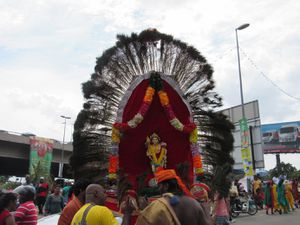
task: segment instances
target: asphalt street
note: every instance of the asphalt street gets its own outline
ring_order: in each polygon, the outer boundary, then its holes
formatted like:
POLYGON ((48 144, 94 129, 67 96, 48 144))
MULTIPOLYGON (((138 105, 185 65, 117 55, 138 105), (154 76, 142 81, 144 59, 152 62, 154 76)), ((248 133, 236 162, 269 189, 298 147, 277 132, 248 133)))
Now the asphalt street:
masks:
POLYGON ((273 215, 266 215, 265 210, 260 210, 256 215, 252 216, 246 214, 242 214, 236 218, 236 222, 232 224, 237 225, 300 225, 300 209, 296 209, 295 211, 288 214, 284 214, 280 215, 277 213, 273 215))

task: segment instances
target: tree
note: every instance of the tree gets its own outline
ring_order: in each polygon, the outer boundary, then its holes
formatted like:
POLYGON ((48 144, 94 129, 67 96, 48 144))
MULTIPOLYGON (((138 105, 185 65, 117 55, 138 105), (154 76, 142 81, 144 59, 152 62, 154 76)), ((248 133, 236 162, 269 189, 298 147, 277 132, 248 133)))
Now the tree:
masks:
POLYGON ((269 176, 270 178, 275 177, 279 177, 281 175, 286 175, 288 179, 295 179, 299 177, 300 175, 300 171, 297 170, 296 167, 295 167, 289 163, 280 162, 281 173, 278 172, 278 166, 275 167, 269 171, 269 176))

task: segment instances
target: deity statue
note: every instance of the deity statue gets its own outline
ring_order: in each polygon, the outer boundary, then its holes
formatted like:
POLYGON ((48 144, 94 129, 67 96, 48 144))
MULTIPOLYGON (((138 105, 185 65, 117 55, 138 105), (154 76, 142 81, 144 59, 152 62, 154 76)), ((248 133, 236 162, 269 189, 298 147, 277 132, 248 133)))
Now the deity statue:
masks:
POLYGON ((155 173, 156 172, 158 168, 164 168, 166 167, 167 159, 167 154, 166 143, 162 142, 161 141, 159 136, 155 133, 153 133, 149 138, 148 136, 146 141, 147 151, 147 155, 150 159, 151 161, 151 165, 153 173, 155 173))

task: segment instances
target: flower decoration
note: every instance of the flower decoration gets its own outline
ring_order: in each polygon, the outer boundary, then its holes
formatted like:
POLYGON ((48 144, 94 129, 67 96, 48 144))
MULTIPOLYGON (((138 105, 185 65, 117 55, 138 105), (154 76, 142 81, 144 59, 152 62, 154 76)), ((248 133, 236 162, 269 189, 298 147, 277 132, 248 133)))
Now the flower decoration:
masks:
POLYGON ((129 129, 136 128, 143 120, 153 100, 154 94, 157 92, 160 102, 164 110, 171 125, 177 130, 181 132, 189 134, 189 140, 191 144, 191 150, 193 158, 193 165, 196 176, 203 174, 202 161, 197 142, 198 140, 198 132, 196 126, 193 122, 188 122, 187 124, 183 124, 176 116, 170 102, 167 92, 164 91, 162 81, 158 73, 153 73, 149 80, 149 85, 146 90, 142 103, 137 113, 132 119, 127 122, 119 123, 114 123, 112 130, 112 145, 115 146, 111 148, 111 154, 109 164, 109 179, 116 179, 116 173, 118 169, 118 145, 120 141, 121 132, 124 132, 129 129))

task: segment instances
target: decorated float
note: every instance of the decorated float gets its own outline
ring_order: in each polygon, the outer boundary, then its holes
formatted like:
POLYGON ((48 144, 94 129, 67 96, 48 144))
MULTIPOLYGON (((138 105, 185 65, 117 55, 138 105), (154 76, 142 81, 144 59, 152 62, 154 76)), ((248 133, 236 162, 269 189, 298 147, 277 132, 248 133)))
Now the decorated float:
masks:
POLYGON ((90 178, 108 186, 118 187, 119 193, 130 188, 143 196, 155 188, 154 174, 158 171, 166 169, 174 169, 189 188, 198 186, 194 183, 205 182, 214 190, 218 190, 226 196, 231 182, 227 179, 233 164, 233 160, 230 153, 233 149, 232 125, 225 116, 215 110, 222 104, 219 95, 213 91, 214 85, 212 78, 213 69, 199 51, 183 42, 153 29, 149 29, 137 34, 133 33, 129 36, 119 34, 117 44, 106 51, 97 60, 95 71, 91 76, 90 80, 83 84, 83 91, 86 101, 74 124, 74 151, 70 161, 75 179, 82 177, 90 178), (216 174, 207 180, 207 174, 216 174))

